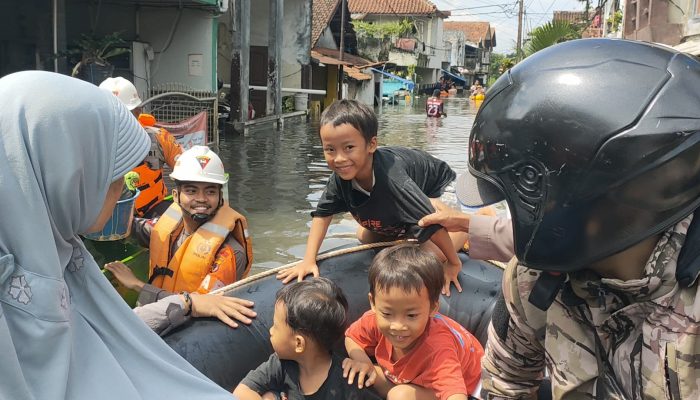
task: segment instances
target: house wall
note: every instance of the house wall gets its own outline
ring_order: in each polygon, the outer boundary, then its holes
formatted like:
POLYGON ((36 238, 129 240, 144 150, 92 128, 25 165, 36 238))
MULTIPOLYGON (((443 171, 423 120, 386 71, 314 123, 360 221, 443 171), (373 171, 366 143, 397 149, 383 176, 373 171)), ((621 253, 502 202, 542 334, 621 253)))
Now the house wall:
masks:
POLYGON ((141 9, 140 22, 140 36, 142 40, 149 43, 155 51, 155 56, 151 66, 151 85, 174 82, 182 83, 199 90, 216 91, 216 41, 217 19, 211 14, 203 11, 188 9, 179 10, 167 8, 145 8, 141 9), (201 66, 194 65, 201 60, 201 66), (182 14, 178 22, 178 13, 182 14), (172 40, 168 40, 172 31, 172 40))
POLYGON ((431 46, 425 50, 429 54, 428 67, 438 69, 442 68, 442 63, 448 60, 447 53, 451 50, 444 47, 443 32, 443 19, 441 18, 434 17, 429 19, 429 34, 427 39, 426 46, 431 46))
MULTIPOLYGON (((283 25, 282 59, 280 73, 282 80, 282 87, 293 88, 301 88, 301 65, 309 63, 311 26, 310 22, 309 7, 305 7, 305 3, 309 3, 312 0, 284 0, 283 25)), ((267 0, 251 2, 250 46, 268 46, 269 17, 269 2, 267 0)))
MULTIPOLYGON (((198 90, 216 91, 216 63, 214 50, 216 46, 216 19, 210 12, 194 9, 183 9, 179 12, 176 8, 158 7, 139 7, 139 13, 133 4, 105 2, 98 7, 90 1, 66 2, 66 40, 69 45, 79 39, 82 33, 94 30, 98 36, 121 31, 121 36, 128 43, 135 41, 148 43, 154 51, 154 58, 150 65, 150 85, 175 82, 181 83, 198 90), (190 54, 201 55, 201 61, 193 69, 189 68, 190 54)), ((140 87, 145 87, 146 76, 133 76, 129 59, 135 55, 126 55, 114 61, 116 65, 115 75, 122 75, 134 81, 140 87)))
MULTIPOLYGON (((374 105, 374 79, 368 79, 370 80, 356 81, 350 86, 354 88, 354 97, 349 97, 359 101, 371 107, 375 106, 374 105)), ((351 92, 350 87, 348 92, 351 92)))
POLYGON ((417 58, 415 54, 406 52, 398 51, 390 51, 389 54, 388 60, 390 63, 394 63, 400 66, 408 66, 417 64, 417 58))
POLYGON ((326 48, 333 49, 338 49, 339 45, 336 43, 331 30, 329 27, 326 27, 319 38, 316 43, 316 47, 326 48))
POLYGON ((425 84, 426 83, 433 83, 439 81, 438 75, 439 69, 427 68, 416 68, 416 73, 417 77, 416 78, 417 83, 425 84))
POLYGON ((448 59, 450 63, 450 66, 464 66, 464 32, 448 30, 443 32, 443 38, 444 42, 449 44, 449 49, 450 55, 448 59))
POLYGON ((687 14, 689 6, 686 0, 684 6, 680 6, 674 2, 672 6, 670 1, 639 0, 633 3, 631 2, 625 7, 624 24, 624 32, 623 37, 628 39, 641 40, 661 43, 673 46, 679 44, 682 38, 687 19, 683 14, 687 14))
MULTIPOLYGON (((436 79, 437 71, 442 68, 443 64, 448 59, 447 55, 450 49, 445 48, 443 38, 443 18, 434 17, 412 16, 409 18, 413 20, 416 27, 416 32, 413 36, 417 41, 416 46, 416 50, 412 53, 390 50, 389 52, 388 61, 396 64, 400 66, 406 66, 417 65, 417 75, 422 79, 429 79, 430 82, 436 79), (426 72, 425 68, 434 70, 426 72), (424 70, 419 74, 418 69, 424 70)), ((396 22, 401 20, 406 17, 392 15, 366 15, 362 21, 378 23, 396 22)), ((380 50, 378 45, 359 50, 362 55, 370 59, 377 59, 380 50)))

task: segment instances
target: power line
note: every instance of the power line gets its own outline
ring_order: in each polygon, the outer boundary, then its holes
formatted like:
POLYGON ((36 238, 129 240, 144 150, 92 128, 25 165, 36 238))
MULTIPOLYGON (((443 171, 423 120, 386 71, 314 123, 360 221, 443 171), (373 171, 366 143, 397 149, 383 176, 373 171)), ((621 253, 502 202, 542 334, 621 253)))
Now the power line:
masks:
POLYGON ((439 11, 450 11, 448 12, 457 11, 468 10, 473 9, 477 9, 495 7, 500 7, 511 6, 513 5, 508 3, 505 3, 501 4, 495 4, 478 6, 470 7, 466 7, 450 9, 443 9, 439 11))

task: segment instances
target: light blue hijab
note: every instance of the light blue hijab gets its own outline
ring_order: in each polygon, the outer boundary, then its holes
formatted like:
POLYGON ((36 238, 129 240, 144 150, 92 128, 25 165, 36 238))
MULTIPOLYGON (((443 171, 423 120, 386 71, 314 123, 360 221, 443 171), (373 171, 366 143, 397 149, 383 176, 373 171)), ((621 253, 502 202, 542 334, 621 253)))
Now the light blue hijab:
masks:
POLYGON ((108 187, 143 160, 150 146, 148 137, 136 120, 114 95, 82 81, 50 72, 30 71, 8 75, 0 80, 0 399, 24 400, 81 399, 231 399, 231 395, 207 379, 174 352, 133 313, 108 282, 78 236, 94 224, 105 200, 108 187))

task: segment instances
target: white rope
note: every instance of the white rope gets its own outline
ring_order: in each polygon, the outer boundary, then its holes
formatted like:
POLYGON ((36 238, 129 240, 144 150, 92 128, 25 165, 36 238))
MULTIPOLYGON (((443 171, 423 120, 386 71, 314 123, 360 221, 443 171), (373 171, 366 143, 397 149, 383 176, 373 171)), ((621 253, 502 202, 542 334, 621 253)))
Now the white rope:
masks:
MULTIPOLYGON (((226 286, 210 292, 212 294, 224 293, 228 291, 244 285, 264 278, 271 275, 275 275, 279 272, 293 267, 301 263, 303 261, 301 260, 290 263, 264 271, 235 282, 226 286)), ((371 249, 394 246, 406 242, 406 240, 395 240, 397 241, 384 242, 380 242, 360 245, 349 248, 341 249, 324 253, 318 256, 316 260, 321 261, 330 258, 342 255, 354 253, 371 249)), ((489 260, 488 262, 502 269, 506 268, 507 264, 497 261, 489 260)))

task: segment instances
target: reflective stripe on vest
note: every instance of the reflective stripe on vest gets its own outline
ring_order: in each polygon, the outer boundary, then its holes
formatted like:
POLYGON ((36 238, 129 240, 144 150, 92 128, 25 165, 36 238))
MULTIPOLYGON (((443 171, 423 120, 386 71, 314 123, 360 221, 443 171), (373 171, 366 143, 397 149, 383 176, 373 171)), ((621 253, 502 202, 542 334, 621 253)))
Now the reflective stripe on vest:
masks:
MULTIPOLYGON (((193 292, 199 289, 203 280, 210 271, 217 253, 230 233, 245 248, 248 260, 243 276, 247 275, 252 264, 252 243, 247 234, 247 222, 245 218, 226 204, 219 209, 212 219, 201 226, 185 240, 171 258, 170 250, 181 231, 182 221, 182 212, 178 204, 172 204, 158 220, 151 233, 150 244, 150 266, 149 271, 150 283, 165 290, 172 292, 188 291, 193 292)), ((223 282, 228 284, 233 282, 223 282)))

